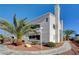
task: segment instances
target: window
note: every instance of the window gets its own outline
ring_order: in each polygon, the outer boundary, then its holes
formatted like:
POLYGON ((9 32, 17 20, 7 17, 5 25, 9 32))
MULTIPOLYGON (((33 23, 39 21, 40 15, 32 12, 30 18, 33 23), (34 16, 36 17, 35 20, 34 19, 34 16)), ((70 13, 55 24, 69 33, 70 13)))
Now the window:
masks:
POLYGON ((34 39, 32 40, 36 39, 34 40, 40 40, 40 35, 32 35, 28 37, 30 38, 28 39, 34 39))
POLYGON ((48 18, 46 18, 46 22, 48 22, 48 18))
POLYGON ((55 24, 53 24, 53 28, 55 29, 55 24))

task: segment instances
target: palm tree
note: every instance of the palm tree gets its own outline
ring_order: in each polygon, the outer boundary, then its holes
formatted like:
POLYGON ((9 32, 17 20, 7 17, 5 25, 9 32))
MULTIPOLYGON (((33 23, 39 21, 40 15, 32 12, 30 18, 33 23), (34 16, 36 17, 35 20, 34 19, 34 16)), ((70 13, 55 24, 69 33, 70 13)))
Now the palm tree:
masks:
POLYGON ((64 39, 69 40, 70 36, 71 35, 75 33, 75 31, 71 30, 66 30, 64 31, 65 37, 66 38, 64 39))
POLYGON ((16 19, 16 15, 14 15, 13 18, 13 24, 11 24, 5 20, 0 20, 0 29, 8 32, 16 36, 17 39, 16 42, 17 45, 21 45, 22 44, 22 40, 23 36, 27 34, 31 31, 35 31, 32 29, 33 25, 31 25, 28 21, 27 23, 26 18, 19 20, 16 19))

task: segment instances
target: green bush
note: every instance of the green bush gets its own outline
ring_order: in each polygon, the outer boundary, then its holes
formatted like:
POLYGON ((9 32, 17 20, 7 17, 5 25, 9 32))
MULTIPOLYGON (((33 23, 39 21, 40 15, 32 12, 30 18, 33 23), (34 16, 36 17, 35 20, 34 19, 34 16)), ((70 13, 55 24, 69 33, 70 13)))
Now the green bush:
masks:
POLYGON ((38 44, 38 41, 32 41, 32 45, 34 45, 38 44))
POLYGON ((79 40, 76 40, 77 43, 79 43, 79 40))
POLYGON ((45 45, 48 47, 54 47, 55 45, 55 43, 51 42, 49 42, 45 45))
POLYGON ((0 38, 3 39, 5 37, 1 34, 0 33, 0 38))

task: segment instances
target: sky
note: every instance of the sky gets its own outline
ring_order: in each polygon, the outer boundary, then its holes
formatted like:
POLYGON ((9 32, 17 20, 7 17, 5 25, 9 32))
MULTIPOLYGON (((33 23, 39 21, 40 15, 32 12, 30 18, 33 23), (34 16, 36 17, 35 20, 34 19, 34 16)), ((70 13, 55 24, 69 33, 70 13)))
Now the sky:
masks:
POLYGON ((65 5, 60 5, 61 9, 61 19, 63 19, 64 23, 64 30, 69 29, 74 30, 78 35, 79 33, 79 5, 77 4, 68 4, 70 5, 67 4, 65 5))
MULTIPOLYGON (((18 19, 22 19, 26 17, 28 17, 26 18, 30 21, 34 18, 43 14, 48 13, 46 12, 50 12, 54 13, 54 5, 52 4, 29 4, 23 5, 25 4, 21 5, 18 5, 14 4, 16 5, 12 5, 8 4, 10 5, 3 4, 1 5, 0 3, 0 18, 4 18, 5 19, 11 23, 12 23, 13 16, 15 13, 18 19)), ((76 31, 77 34, 79 34, 79 5, 77 4, 61 4, 60 7, 60 11, 61 15, 60 13, 61 20, 63 20, 64 24, 64 30, 69 29, 76 31)))

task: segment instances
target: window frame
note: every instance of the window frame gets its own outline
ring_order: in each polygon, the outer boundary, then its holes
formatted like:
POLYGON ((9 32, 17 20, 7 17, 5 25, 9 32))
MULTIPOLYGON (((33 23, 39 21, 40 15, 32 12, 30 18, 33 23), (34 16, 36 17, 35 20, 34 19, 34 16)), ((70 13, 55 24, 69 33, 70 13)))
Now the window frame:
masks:
POLYGON ((46 18, 46 22, 48 22, 48 19, 50 18, 46 18))

